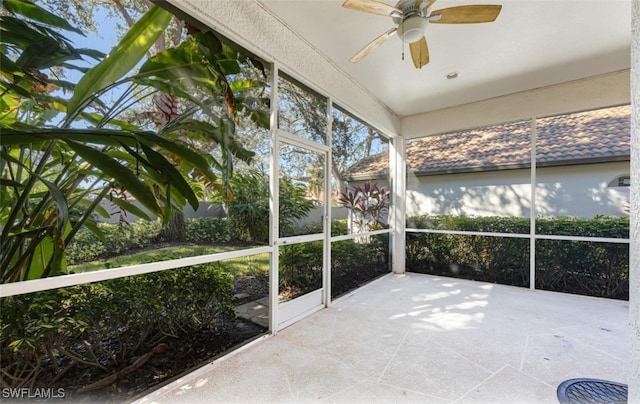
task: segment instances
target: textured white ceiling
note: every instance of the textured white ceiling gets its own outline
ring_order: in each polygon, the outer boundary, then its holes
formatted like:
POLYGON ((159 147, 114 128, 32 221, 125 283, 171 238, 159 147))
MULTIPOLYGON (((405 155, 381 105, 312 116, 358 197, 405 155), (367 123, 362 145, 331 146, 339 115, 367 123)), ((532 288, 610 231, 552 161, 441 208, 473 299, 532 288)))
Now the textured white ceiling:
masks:
POLYGON ((479 24, 430 24, 426 32, 431 62, 420 70, 414 69, 407 46, 403 62, 401 41, 394 36, 357 64, 350 63, 349 58, 370 41, 394 25, 390 17, 369 14, 340 7, 343 0, 257 0, 261 5, 333 63, 336 67, 361 85, 399 116, 407 116, 605 73, 626 69, 630 67, 631 0, 437 0, 432 9, 471 4, 502 4, 502 11, 495 23, 479 24), (460 72, 460 78, 448 81, 444 76, 453 71, 460 72))

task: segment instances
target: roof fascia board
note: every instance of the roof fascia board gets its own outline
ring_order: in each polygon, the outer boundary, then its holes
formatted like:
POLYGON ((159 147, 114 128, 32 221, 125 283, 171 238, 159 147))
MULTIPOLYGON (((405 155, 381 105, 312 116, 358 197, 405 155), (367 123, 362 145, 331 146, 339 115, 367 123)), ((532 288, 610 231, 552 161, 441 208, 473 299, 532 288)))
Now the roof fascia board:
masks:
MULTIPOLYGON (((487 172, 520 169, 527 169, 531 167, 531 165, 528 161, 527 163, 521 163, 487 166, 467 167, 456 169, 439 170, 429 171, 413 171, 410 173, 418 176, 451 174, 464 173, 487 172)), ((536 167, 560 167, 580 165, 609 163, 630 161, 630 156, 618 156, 576 159, 562 160, 543 162, 537 162, 536 167)))
MULTIPOLYGON (((509 170, 528 169, 532 165, 528 162, 524 163, 516 163, 490 166, 460 167, 462 168, 421 171, 412 171, 408 170, 408 174, 415 176, 429 176, 453 174, 472 173, 491 172, 509 170)), ((550 161, 546 162, 538 162, 536 166, 539 168, 544 167, 559 167, 592 164, 598 164, 620 162, 630 162, 630 155, 614 156, 588 158, 550 161)), ((345 177, 347 181, 362 181, 387 178, 387 169, 385 172, 372 174, 358 174, 345 177)))

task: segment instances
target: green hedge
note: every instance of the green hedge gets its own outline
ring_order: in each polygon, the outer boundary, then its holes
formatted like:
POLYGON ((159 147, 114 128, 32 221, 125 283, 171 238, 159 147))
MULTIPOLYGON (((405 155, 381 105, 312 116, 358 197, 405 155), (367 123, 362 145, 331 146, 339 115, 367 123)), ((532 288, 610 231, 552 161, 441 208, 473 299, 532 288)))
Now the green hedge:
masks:
POLYGON ((138 220, 130 224, 98 223, 98 227, 105 234, 105 239, 101 240, 92 232, 86 228, 82 228, 75 236, 72 242, 67 246, 66 251, 67 259, 70 264, 74 264, 91 261, 100 257, 113 255, 121 253, 130 249, 145 247, 155 242, 159 235, 162 229, 160 221, 154 221, 138 220))
MULTIPOLYGON (((525 287, 529 287, 529 239, 500 237, 407 232, 406 265, 408 271, 456 277, 525 287)), ((536 288, 540 289, 619 299, 628 299, 629 283, 629 244, 547 240, 539 239, 536 243, 536 288)), ((525 234, 529 234, 529 218, 445 216, 418 216, 407 219, 407 225, 412 228, 421 228, 525 234)), ((541 218, 536 220, 536 233, 546 235, 566 235, 590 237, 627 238, 629 233, 629 219, 598 216, 592 219, 570 218, 541 218)))
MULTIPOLYGON (((68 263, 73 265, 119 254, 132 249, 141 248, 155 244, 160 240, 162 227, 160 221, 152 221, 138 220, 130 224, 99 223, 98 226, 105 235, 105 240, 101 241, 97 236, 86 228, 81 229, 66 249, 68 263)), ((246 242, 247 238, 232 219, 213 217, 185 219, 185 233, 187 242, 202 244, 241 242, 246 242)), ((339 235, 346 234, 346 220, 335 220, 332 225, 333 235, 339 235)), ((301 234, 322 232, 321 225, 305 225, 301 230, 301 234)))
MULTIPOLYGON (((364 240, 344 240, 331 243, 331 286, 332 298, 338 297, 379 276, 390 272, 389 261, 389 234, 383 234, 370 237, 364 240)), ((290 298, 310 292, 322 286, 323 247, 321 242, 310 242, 283 246, 280 250, 279 257, 279 265, 280 291, 288 293, 290 298)))
POLYGON ((380 276, 390 272, 389 238, 389 234, 379 234, 381 235, 372 236, 367 240, 347 240, 332 242, 331 255, 331 290, 332 298, 335 298, 348 292, 380 276))
POLYGON ((227 218, 209 217, 201 217, 203 218, 186 219, 185 222, 186 240, 190 242, 199 243, 224 243, 229 242, 237 238, 235 231, 227 218))
MULTIPOLYGON (((138 220, 130 224, 99 223, 98 226, 105 235, 105 240, 101 240, 93 233, 85 228, 78 232, 66 250, 68 263, 73 265, 119 254, 131 249, 142 248, 158 242, 162 228, 161 222, 155 221, 138 220)), ((229 242, 234 238, 232 228, 227 219, 214 217, 202 217, 204 218, 185 219, 185 225, 186 241, 197 243, 224 243, 229 242)))
POLYGON ((82 379, 72 384, 89 385, 123 371, 143 355, 153 352, 172 356, 165 343, 170 339, 177 339, 203 329, 216 329, 224 317, 233 314, 233 276, 221 262, 183 268, 48 291, 39 292, 0 299, 0 336, 2 380, 8 387, 66 387, 65 378, 72 374, 82 379))

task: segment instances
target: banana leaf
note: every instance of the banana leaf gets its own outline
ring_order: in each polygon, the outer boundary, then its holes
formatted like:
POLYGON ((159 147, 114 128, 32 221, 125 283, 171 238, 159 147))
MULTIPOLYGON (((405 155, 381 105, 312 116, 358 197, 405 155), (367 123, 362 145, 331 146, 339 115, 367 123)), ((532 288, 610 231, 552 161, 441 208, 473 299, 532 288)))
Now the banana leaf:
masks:
POLYGON ((40 22, 51 26, 60 28, 77 33, 84 36, 83 32, 69 24, 67 20, 53 14, 29 1, 21 0, 3 0, 4 7, 13 14, 17 14, 32 20, 40 22))
POLYGON ((161 215, 160 207, 152 191, 128 168, 95 149, 75 141, 68 141, 67 144, 81 157, 99 169, 119 184, 129 192, 144 206, 152 212, 161 215))
POLYGON ((124 76, 140 62, 150 48, 167 27, 173 15, 160 7, 154 6, 129 30, 107 57, 107 58, 91 69, 81 78, 77 85, 73 96, 68 103, 68 117, 72 117, 95 95, 124 76))

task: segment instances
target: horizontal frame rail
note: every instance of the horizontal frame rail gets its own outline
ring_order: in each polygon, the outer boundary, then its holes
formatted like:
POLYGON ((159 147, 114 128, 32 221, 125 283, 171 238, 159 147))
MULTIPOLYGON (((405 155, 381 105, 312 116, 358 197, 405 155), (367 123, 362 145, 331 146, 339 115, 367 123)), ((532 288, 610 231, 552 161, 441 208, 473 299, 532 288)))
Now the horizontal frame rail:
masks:
POLYGON ((0 284, 0 298, 79 285, 131 276, 176 269, 188 266, 221 261, 227 259, 238 258, 273 252, 273 247, 266 246, 212 254, 196 256, 164 261, 153 262, 131 266, 109 269, 37 279, 4 284, 0 284))
POLYGON ((346 235, 336 236, 331 237, 330 240, 332 242, 349 240, 364 237, 372 236, 382 234, 391 234, 393 230, 389 229, 378 230, 369 232, 359 233, 355 233, 346 235))
POLYGON ((488 236, 495 237, 501 237, 520 238, 527 239, 531 238, 536 239, 560 240, 569 241, 580 241, 606 243, 614 243, 629 244, 631 239, 625 238, 616 238, 594 237, 577 236, 555 235, 551 235, 535 234, 535 235, 519 233, 499 233, 489 232, 467 231, 444 230, 432 229, 413 229, 407 228, 405 231, 415 233, 430 233, 439 234, 462 235, 488 236))

